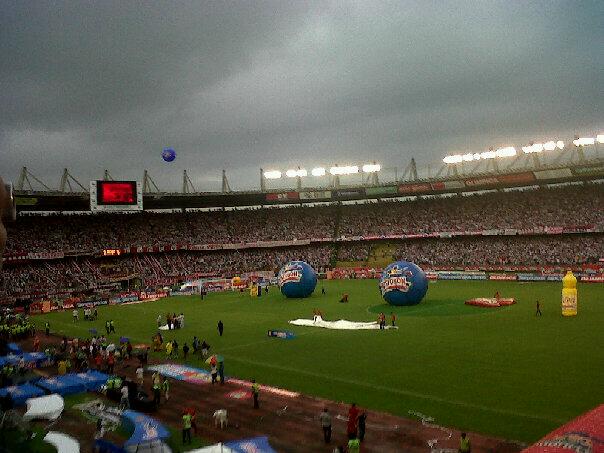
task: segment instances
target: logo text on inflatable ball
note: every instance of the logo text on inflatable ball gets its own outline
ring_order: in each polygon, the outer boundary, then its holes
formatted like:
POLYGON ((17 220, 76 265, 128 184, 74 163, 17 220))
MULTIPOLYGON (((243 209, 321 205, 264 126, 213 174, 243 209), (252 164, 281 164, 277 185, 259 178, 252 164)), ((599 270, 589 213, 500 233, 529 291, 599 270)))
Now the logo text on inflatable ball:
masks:
POLYGON ((284 267, 279 276, 279 285, 281 286, 287 283, 294 282, 296 283, 301 281, 303 273, 303 267, 297 264, 292 264, 284 267))
POLYGON ((406 268, 402 268, 396 265, 387 270, 387 277, 382 280, 381 287, 382 295, 391 291, 398 290, 402 292, 408 292, 412 285, 411 278, 413 274, 406 268))

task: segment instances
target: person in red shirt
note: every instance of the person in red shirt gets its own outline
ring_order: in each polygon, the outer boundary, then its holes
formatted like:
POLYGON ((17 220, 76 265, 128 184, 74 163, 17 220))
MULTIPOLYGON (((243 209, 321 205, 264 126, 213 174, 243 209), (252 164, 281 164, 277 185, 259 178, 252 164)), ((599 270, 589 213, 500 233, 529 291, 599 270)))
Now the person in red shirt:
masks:
POLYGON ((350 407, 348 415, 347 430, 347 434, 349 439, 355 439, 357 435, 357 425, 359 413, 359 409, 356 407, 356 403, 352 403, 351 407, 350 407))
POLYGON ((36 336, 34 339, 33 346, 33 351, 38 353, 40 345, 40 341, 38 337, 36 336))

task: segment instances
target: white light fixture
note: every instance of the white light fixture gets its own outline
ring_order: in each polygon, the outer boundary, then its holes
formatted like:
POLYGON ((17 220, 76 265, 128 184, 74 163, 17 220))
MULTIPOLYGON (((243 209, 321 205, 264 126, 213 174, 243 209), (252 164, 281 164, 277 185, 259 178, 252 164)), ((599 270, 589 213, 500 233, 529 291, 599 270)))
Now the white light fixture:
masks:
POLYGON ((362 170, 364 173, 368 173, 379 172, 381 169, 381 165, 377 164, 366 164, 362 166, 362 170))
POLYGON ((286 176, 290 178, 293 178, 298 176, 297 174, 297 170, 293 169, 290 169, 285 172, 286 176))
POLYGON ((317 168, 313 168, 311 172, 312 176, 318 177, 323 176, 327 173, 326 172, 325 168, 321 167, 315 167, 317 168))
POLYGON ((598 143, 600 143, 600 144, 604 143, 604 134, 598 134, 596 138, 598 143))
POLYGON ((497 149, 496 154, 497 157, 511 157, 516 155, 517 153, 515 148, 510 146, 511 147, 505 147, 497 149))
POLYGON ((581 137, 583 138, 578 138, 573 141, 573 143, 576 147, 583 146, 594 145, 595 143, 595 139, 591 137, 581 137))
POLYGON ((452 164, 461 163, 462 161, 462 156, 458 154, 456 155, 450 155, 443 158, 443 162, 447 164, 452 164))
POLYGON ((282 173, 280 171, 276 170, 270 170, 272 171, 268 171, 264 172, 264 177, 267 179, 279 179, 282 177, 282 173))
POLYGON ((563 141, 560 140, 556 142, 556 147, 561 150, 564 149, 565 145, 563 141))
POLYGON ((550 141, 543 144, 543 146, 544 150, 548 151, 552 151, 556 149, 556 144, 554 141, 550 141))
POLYGON ((334 175, 334 176, 355 174, 359 172, 359 170, 358 166, 343 166, 341 167, 335 166, 330 168, 330 174, 334 175))

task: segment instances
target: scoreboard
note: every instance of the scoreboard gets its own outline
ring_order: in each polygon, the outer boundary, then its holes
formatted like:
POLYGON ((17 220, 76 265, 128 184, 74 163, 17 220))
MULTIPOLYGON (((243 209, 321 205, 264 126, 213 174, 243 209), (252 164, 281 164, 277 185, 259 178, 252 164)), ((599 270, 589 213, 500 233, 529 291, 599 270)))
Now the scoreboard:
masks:
POLYGON ((93 212, 120 212, 143 211, 143 197, 141 184, 136 181, 103 181, 91 181, 90 186, 90 210, 93 212))

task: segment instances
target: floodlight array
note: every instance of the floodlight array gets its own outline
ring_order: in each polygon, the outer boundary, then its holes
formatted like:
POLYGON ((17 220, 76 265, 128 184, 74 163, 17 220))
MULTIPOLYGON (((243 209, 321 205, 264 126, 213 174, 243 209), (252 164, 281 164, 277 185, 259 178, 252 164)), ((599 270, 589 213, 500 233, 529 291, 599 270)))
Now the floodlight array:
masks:
MULTIPOLYGON (((478 161, 488 159, 492 159, 510 157, 516 156, 518 153, 515 147, 509 146, 495 150, 491 149, 488 151, 477 153, 456 154, 447 156, 442 161, 447 164, 456 164, 465 162, 478 161)), ((557 149, 562 150, 565 148, 565 143, 561 140, 554 141, 553 140, 542 143, 531 143, 521 148, 524 154, 529 154, 540 153, 549 151, 553 151, 557 149)), ((595 145, 595 143, 604 143, 604 134, 599 134, 595 137, 578 137, 573 141, 573 145, 577 147, 595 145)))
MULTIPOLYGON (((377 164, 366 164, 361 167, 356 165, 344 166, 331 166, 328 171, 325 167, 315 167, 310 171, 310 175, 317 177, 325 176, 328 173, 334 176, 340 176, 356 174, 362 171, 364 173, 373 173, 381 171, 381 165, 377 164)), ((296 169, 289 169, 284 172, 277 170, 273 170, 265 171, 263 174, 266 179, 279 179, 283 177, 296 178, 309 176, 309 172, 305 169, 300 168, 296 169)))

